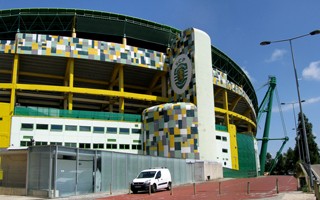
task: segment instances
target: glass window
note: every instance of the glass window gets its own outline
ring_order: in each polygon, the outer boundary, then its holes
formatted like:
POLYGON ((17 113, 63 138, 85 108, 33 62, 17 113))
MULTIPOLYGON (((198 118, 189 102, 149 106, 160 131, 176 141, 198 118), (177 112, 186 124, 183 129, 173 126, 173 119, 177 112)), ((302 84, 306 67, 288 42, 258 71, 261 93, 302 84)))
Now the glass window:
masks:
POLYGON ((104 149, 104 144, 103 143, 99 143, 97 144, 93 144, 93 148, 96 149, 104 149))
POLYGON ((65 146, 68 147, 77 147, 77 144, 75 143, 67 143, 66 141, 65 146))
POLYGON ((130 149, 130 145, 128 144, 120 144, 119 147, 119 149, 130 149))
POLYGON ((48 130, 48 124, 36 124, 36 129, 41 130, 48 130))
POLYGON ((91 132, 91 127, 89 126, 80 126, 80 129, 78 129, 82 132, 91 132))
POLYGON ((138 144, 140 145, 133 144, 132 147, 133 150, 142 150, 142 145, 138 144))
POLYGON ((62 142, 50 142, 50 145, 57 145, 62 146, 62 142))
POLYGON ((20 141, 20 146, 23 147, 28 146, 28 142, 26 141, 20 141))
POLYGON ((23 136, 23 139, 28 139, 29 140, 33 139, 33 136, 23 136))
POLYGON ((119 133, 122 134, 129 134, 130 133, 130 129, 128 128, 120 128, 120 129, 119 133))
POLYGON ((93 127, 93 133, 102 133, 103 134, 104 133, 104 129, 106 128, 102 127, 93 127))
POLYGON ((91 148, 91 144, 89 143, 79 143, 79 148, 91 149, 89 148, 91 148))
POLYGON ((106 132, 109 133, 113 134, 117 134, 117 128, 115 127, 107 127, 106 132))
POLYGON ((51 127, 51 131, 53 131, 62 132, 63 128, 63 126, 62 125, 52 124, 51 127))
POLYGON ((216 139, 219 140, 221 140, 221 136, 217 135, 216 134, 216 139))
POLYGON ((222 137, 223 142, 224 141, 227 141, 227 137, 222 137))
POLYGON ((141 134, 141 129, 139 129, 133 128, 132 131, 133 134, 141 134))
POLYGON ((77 126, 75 125, 65 125, 65 130, 68 131, 77 131, 77 126))
POLYGON ((228 153, 228 149, 222 149, 223 154, 224 153, 228 153))
POLYGON ((47 145, 47 142, 38 141, 36 142, 35 143, 36 146, 47 145))
POLYGON ((33 124, 29 123, 22 123, 21 126, 21 130, 33 130, 33 124))
POLYGON ((107 143, 106 145, 106 149, 117 149, 117 144, 113 144, 107 143))

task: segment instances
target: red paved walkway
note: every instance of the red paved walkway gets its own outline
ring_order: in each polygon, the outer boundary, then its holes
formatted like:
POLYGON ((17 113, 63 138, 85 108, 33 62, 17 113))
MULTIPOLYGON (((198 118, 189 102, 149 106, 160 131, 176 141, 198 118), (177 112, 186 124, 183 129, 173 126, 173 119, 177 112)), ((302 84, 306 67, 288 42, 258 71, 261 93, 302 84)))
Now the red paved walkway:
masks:
POLYGON ((226 180, 220 181, 220 186, 221 190, 219 195, 219 181, 210 181, 196 184, 196 194, 194 194, 193 184, 186 185, 182 186, 178 186, 173 188, 173 193, 174 194, 170 195, 170 191, 165 191, 165 190, 154 193, 150 195, 148 193, 128 194, 99 198, 99 200, 148 200, 172 199, 176 200, 201 199, 219 199, 223 200, 256 199, 277 196, 276 189, 276 181, 278 178, 279 193, 293 191, 297 191, 297 182, 295 178, 291 176, 266 176, 268 177, 249 178, 226 180), (247 195, 248 181, 250 184, 250 193, 247 195))

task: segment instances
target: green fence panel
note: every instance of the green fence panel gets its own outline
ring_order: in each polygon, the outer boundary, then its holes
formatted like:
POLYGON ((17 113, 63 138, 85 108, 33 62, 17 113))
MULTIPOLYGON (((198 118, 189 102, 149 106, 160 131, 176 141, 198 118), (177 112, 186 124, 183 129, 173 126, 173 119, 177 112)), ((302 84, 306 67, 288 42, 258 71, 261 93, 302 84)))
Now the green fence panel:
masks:
POLYGON ((226 168, 223 168, 223 174, 225 178, 231 177, 234 178, 255 177, 257 176, 256 161, 254 145, 254 138, 250 135, 243 134, 237 133, 237 140, 239 159, 239 170, 234 170, 226 168))
POLYGON ((141 122, 141 115, 133 114, 116 113, 108 112, 83 111, 79 110, 65 110, 52 108, 38 107, 22 107, 20 106, 15 108, 15 110, 14 114, 18 116, 31 116, 50 117, 71 118, 89 119, 102 120, 120 121, 137 122, 141 122))

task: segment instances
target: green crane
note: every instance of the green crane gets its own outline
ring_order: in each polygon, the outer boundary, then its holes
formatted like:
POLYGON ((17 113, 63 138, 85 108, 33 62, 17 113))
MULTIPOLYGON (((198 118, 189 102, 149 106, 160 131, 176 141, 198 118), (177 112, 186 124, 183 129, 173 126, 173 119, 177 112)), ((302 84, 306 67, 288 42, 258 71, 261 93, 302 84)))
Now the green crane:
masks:
POLYGON ((283 141, 282 145, 277 153, 277 154, 271 167, 272 168, 268 170, 270 173, 276 164, 284 146, 288 140, 287 136, 283 138, 277 138, 271 139, 269 138, 270 124, 271 120, 272 108, 274 92, 276 88, 276 77, 271 76, 270 78, 269 76, 269 87, 267 92, 260 106, 258 111, 258 115, 257 119, 258 123, 263 113, 266 113, 266 119, 265 123, 263 136, 262 139, 256 139, 262 141, 260 155, 259 154, 260 164, 260 175, 264 175, 265 169, 266 156, 267 152, 268 142, 270 140, 283 140, 283 141))

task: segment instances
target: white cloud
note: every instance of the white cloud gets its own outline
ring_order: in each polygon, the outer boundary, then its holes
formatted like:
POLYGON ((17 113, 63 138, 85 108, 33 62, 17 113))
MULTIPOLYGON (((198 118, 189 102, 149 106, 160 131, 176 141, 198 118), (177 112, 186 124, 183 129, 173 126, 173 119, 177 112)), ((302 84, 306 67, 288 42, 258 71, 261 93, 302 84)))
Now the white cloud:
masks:
POLYGON ((305 101, 305 104, 311 104, 315 103, 320 102, 320 97, 316 97, 309 99, 305 101))
MULTIPOLYGON (((310 104, 314 104, 320 102, 320 97, 312 97, 314 98, 307 99, 301 104, 305 105, 310 104)), ((293 102, 288 102, 287 104, 283 105, 281 105, 281 109, 283 112, 288 111, 292 111, 293 107, 292 109, 292 104, 293 102)), ((278 112, 280 111, 279 107, 273 107, 272 111, 274 112, 278 112)), ((294 108, 297 110, 299 109, 299 104, 296 102, 294 102, 294 108)))
POLYGON ((281 59, 287 52, 286 50, 282 49, 275 49, 272 53, 270 58, 265 61, 269 62, 273 62, 281 59))
POLYGON ((307 68, 303 69, 302 75, 304 79, 311 80, 316 80, 320 81, 320 61, 314 61, 316 62, 311 62, 307 68))
POLYGON ((247 76, 250 80, 252 82, 253 82, 256 80, 252 77, 251 76, 248 71, 247 71, 245 67, 241 67, 241 68, 243 71, 247 76))
POLYGON ((270 58, 265 61, 268 62, 272 62, 282 59, 287 52, 286 50, 280 49, 275 49, 270 58))

